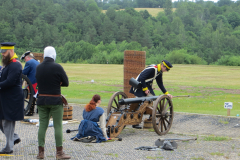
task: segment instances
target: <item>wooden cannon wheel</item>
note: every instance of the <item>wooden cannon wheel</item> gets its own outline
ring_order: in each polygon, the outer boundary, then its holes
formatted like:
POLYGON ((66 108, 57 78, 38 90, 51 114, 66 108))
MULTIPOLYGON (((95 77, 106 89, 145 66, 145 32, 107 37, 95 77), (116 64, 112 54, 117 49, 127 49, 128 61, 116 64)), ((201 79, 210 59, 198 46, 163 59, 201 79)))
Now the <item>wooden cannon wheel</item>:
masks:
MULTIPOLYGON (((108 104, 107 115, 110 113, 111 110, 113 112, 114 110, 118 111, 121 107, 120 103, 119 105, 119 101, 120 99, 124 99, 128 98, 126 94, 123 92, 115 92, 111 97, 108 104)), ((124 104, 123 106, 125 106, 124 104)))
POLYGON ((156 133, 160 135, 164 135, 167 134, 171 127, 173 120, 174 113, 173 112, 173 104, 170 97, 166 95, 160 95, 155 101, 153 105, 152 118, 153 127, 156 133))
POLYGON ((24 96, 24 115, 28 113, 28 111, 29 111, 34 99, 33 97, 34 93, 34 90, 32 86, 31 82, 28 77, 22 74, 22 88, 24 96))

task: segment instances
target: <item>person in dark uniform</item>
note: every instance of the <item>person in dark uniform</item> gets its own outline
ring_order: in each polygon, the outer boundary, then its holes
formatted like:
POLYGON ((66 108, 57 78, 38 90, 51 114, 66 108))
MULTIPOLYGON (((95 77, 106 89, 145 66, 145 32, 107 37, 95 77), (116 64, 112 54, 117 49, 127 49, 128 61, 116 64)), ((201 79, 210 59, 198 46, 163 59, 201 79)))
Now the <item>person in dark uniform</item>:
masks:
POLYGON ((131 93, 138 97, 149 96, 155 96, 155 94, 152 88, 152 83, 155 78, 158 85, 162 92, 172 98, 172 95, 168 93, 163 84, 162 78, 163 72, 167 72, 168 71, 173 67, 170 62, 166 61, 168 60, 163 60, 162 63, 161 63, 157 65, 151 65, 147 67, 137 76, 136 80, 141 83, 142 87, 143 88, 136 89, 132 87, 131 86, 130 93, 131 93))
MULTIPOLYGON (((25 62, 26 62, 23 70, 22 73, 28 77, 32 84, 34 90, 34 94, 37 93, 38 89, 37 91, 37 84, 35 74, 36 76, 36 68, 38 64, 39 66, 39 62, 36 60, 34 58, 33 54, 29 51, 26 52, 22 55, 20 59, 23 60, 24 58, 25 62)), ((29 112, 25 115, 28 116, 33 116, 34 112, 35 103, 36 99, 34 98, 33 104, 31 106, 29 112)))
POLYGON ((15 43, 10 42, 1 43, 1 45, 2 61, 3 67, 0 72, 0 127, 1 131, 5 134, 6 138, 6 145, 0 152, 0 154, 8 154, 13 153, 13 146, 21 141, 21 140, 18 135, 19 134, 14 133, 15 127, 15 121, 19 121, 24 119, 24 97, 22 89, 22 81, 21 77, 22 73, 22 66, 18 59, 17 55, 14 52, 14 47, 15 43))
MULTIPOLYGON (((173 67, 171 63, 166 60, 163 60, 160 64, 156 65, 151 65, 147 67, 137 76, 136 80, 141 83, 142 88, 134 89, 136 88, 131 87, 130 92, 131 93, 135 95, 137 97, 151 96, 155 96, 155 94, 152 88, 152 84, 155 79, 159 87, 164 94, 170 96, 168 97, 172 98, 172 95, 168 93, 163 84, 162 78, 163 72, 167 72, 168 71, 173 67)), ((136 128, 142 128, 138 125, 134 125, 131 127, 136 128)))
POLYGON ((44 49, 44 61, 36 67, 36 78, 38 85, 38 97, 37 101, 39 117, 39 121, 40 123, 38 133, 38 144, 39 152, 37 158, 40 159, 44 159, 44 150, 46 130, 47 130, 50 118, 52 115, 54 125, 55 135, 56 151, 57 149, 56 156, 57 159, 70 159, 71 157, 63 152, 63 135, 62 131, 63 107, 63 103, 61 93, 61 86, 67 87, 69 84, 68 78, 62 66, 54 62, 56 58, 56 52, 54 47, 49 46, 44 49))

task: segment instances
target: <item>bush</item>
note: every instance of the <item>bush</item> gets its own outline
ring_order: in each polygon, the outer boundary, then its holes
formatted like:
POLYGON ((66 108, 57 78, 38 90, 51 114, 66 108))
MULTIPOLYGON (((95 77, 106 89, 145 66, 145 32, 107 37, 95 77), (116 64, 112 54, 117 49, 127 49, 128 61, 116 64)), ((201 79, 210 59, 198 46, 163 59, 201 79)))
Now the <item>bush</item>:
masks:
POLYGON ((106 64, 107 62, 107 54, 104 50, 104 52, 94 53, 91 58, 92 59, 88 59, 87 62, 91 64, 106 64))
POLYGON ((159 54, 155 55, 151 54, 149 58, 146 59, 146 65, 154 64, 158 64, 161 63, 164 58, 164 55, 159 54))
POLYGON ((191 55, 187 53, 187 50, 182 49, 180 50, 175 50, 166 55, 165 59, 169 61, 174 64, 206 64, 206 62, 196 55, 191 55))
POLYGON ((240 66, 240 56, 223 56, 214 64, 221 65, 236 66, 240 66))
POLYGON ((120 52, 116 50, 114 50, 114 51, 110 53, 107 57, 108 57, 108 60, 109 64, 123 64, 124 54, 123 52, 120 52))
POLYGON ((77 60, 76 63, 81 64, 88 64, 88 61, 86 60, 84 60, 80 58, 80 59, 77 60))

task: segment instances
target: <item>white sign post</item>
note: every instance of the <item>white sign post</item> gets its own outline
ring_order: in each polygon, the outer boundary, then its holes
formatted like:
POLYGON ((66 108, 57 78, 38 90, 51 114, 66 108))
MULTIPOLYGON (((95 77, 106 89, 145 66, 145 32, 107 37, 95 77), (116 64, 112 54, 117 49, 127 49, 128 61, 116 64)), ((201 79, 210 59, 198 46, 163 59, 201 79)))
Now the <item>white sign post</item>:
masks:
POLYGON ((230 116, 230 109, 232 109, 233 103, 231 102, 225 102, 224 104, 224 108, 228 109, 227 110, 227 116, 230 116))

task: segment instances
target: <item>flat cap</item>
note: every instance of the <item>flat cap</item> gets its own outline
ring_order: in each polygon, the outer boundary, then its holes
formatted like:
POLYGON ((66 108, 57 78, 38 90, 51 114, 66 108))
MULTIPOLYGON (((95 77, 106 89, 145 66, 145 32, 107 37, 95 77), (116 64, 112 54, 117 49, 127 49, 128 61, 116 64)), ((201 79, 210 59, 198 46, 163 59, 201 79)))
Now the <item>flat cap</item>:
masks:
POLYGON ((11 42, 5 42, 1 43, 1 48, 0 53, 3 53, 10 49, 14 49, 14 47, 15 43, 11 42))
POLYGON ((171 63, 169 61, 165 60, 162 61, 164 65, 165 67, 166 65, 167 71, 171 70, 169 69, 173 67, 171 63))

